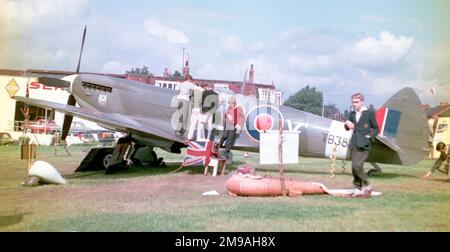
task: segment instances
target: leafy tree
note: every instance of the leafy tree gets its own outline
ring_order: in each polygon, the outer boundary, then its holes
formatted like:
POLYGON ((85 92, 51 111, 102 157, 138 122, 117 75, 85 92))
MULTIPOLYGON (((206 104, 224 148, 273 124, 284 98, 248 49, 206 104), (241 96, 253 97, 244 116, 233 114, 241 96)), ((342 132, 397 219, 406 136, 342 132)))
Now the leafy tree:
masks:
POLYGON ((324 116, 327 118, 334 119, 332 120, 337 120, 341 119, 342 116, 339 109, 337 107, 336 109, 336 104, 329 104, 324 106, 324 116))
POLYGON ((315 87, 311 88, 307 84, 307 86, 303 88, 295 94, 291 96, 287 99, 283 105, 307 112, 318 115, 322 115, 322 110, 323 96, 322 92, 316 91, 315 87))
POLYGON ((149 75, 148 67, 144 65, 141 72, 142 75, 149 75))
POLYGON ((345 120, 348 120, 350 112, 352 111, 349 110, 345 110, 343 116, 345 120))
POLYGON ((181 78, 182 77, 181 73, 176 70, 175 70, 172 76, 172 77, 177 78, 181 78))
POLYGON ((127 71, 126 70, 126 74, 133 75, 140 75, 149 76, 153 76, 153 75, 150 71, 149 73, 149 69, 148 67, 144 65, 142 68, 132 68, 131 70, 127 71))

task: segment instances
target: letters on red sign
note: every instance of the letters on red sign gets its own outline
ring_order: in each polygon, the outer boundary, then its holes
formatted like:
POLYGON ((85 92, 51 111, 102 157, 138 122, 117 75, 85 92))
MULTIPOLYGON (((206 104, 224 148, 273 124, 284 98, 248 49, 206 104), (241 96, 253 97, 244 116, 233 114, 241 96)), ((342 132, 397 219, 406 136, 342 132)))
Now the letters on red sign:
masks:
POLYGON ((42 84, 38 82, 32 82, 31 81, 29 89, 30 88, 31 89, 35 89, 52 90, 64 90, 63 88, 59 87, 49 87, 42 84))

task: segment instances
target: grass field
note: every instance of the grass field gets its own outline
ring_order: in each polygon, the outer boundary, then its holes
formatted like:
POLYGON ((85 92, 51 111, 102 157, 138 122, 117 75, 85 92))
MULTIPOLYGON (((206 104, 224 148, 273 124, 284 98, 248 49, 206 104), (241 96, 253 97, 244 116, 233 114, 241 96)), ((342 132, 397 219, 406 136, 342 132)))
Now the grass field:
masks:
MULTIPOLYGON (((278 166, 262 166, 258 164, 259 154, 251 153, 246 160, 240 152, 233 153, 237 162, 226 176, 204 176, 202 167, 186 168, 174 173, 169 173, 179 167, 182 156, 157 151, 158 156, 165 157, 168 168, 149 168, 135 167, 120 174, 106 175, 101 172, 74 173, 75 169, 87 153, 88 147, 70 147, 73 157, 68 157, 62 149, 57 150, 59 156, 55 157, 51 147, 38 147, 37 158, 53 164, 66 179, 68 185, 46 185, 35 187, 25 187, 20 184, 28 178, 25 160, 19 160, 20 152, 18 146, 0 146, 0 231, 213 231, 404 231, 450 231, 450 184, 445 175, 435 172, 432 180, 420 179, 434 162, 427 159, 416 165, 408 167, 382 164, 383 174, 371 179, 374 189, 384 195, 367 199, 356 199, 323 195, 295 197, 234 197, 227 195, 224 182, 236 171, 236 165, 247 163, 256 167, 257 174, 277 176, 278 166), (220 196, 202 196, 203 192, 212 190, 219 192, 220 196)), ((301 181, 321 182, 330 188, 350 188, 352 180, 350 162, 346 162, 346 170, 341 174, 339 161, 335 178, 330 179, 328 159, 299 158, 299 164, 285 166, 285 177, 301 181)))

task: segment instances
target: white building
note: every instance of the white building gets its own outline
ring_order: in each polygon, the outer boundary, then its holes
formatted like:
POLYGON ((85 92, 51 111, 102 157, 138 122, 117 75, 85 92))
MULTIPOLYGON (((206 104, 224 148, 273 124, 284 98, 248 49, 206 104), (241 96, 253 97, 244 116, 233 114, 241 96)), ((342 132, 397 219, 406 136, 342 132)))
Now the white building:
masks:
MULTIPOLYGON (((11 98, 10 95, 21 96, 25 97, 28 84, 29 97, 63 104, 67 103, 69 93, 62 88, 48 87, 37 82, 37 77, 24 77, 24 71, 8 70, 0 70, 0 132, 8 132, 16 139, 22 135, 21 127, 25 118, 23 111, 24 104, 11 98)), ((54 120, 56 124, 62 127, 64 119, 64 114, 47 109, 34 106, 29 106, 30 122, 39 119, 54 120)), ((70 72, 52 73, 31 73, 28 75, 37 76, 45 76, 59 78, 71 74, 70 72)), ((73 122, 77 121, 84 122, 85 125, 93 129, 103 129, 95 123, 74 117, 73 122)), ((47 140, 38 140, 40 144, 49 144, 49 137, 35 136, 41 134, 33 134, 33 138, 47 140)))
POLYGON ((283 103, 282 92, 279 90, 264 88, 258 88, 258 95, 259 99, 263 100, 268 101, 275 104, 282 105, 283 103))

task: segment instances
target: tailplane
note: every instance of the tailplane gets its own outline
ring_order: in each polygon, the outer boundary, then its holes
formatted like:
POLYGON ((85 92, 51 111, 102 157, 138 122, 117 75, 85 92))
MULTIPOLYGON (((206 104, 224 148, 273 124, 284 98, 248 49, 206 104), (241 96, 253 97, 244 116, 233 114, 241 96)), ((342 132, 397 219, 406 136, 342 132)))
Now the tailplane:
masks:
POLYGON ((413 89, 408 87, 402 89, 392 96, 376 113, 377 120, 379 127, 379 133, 376 139, 380 142, 374 145, 374 155, 371 155, 371 159, 375 162, 408 165, 416 164, 426 156, 428 149, 427 139, 428 139, 427 119, 419 98, 413 89))

